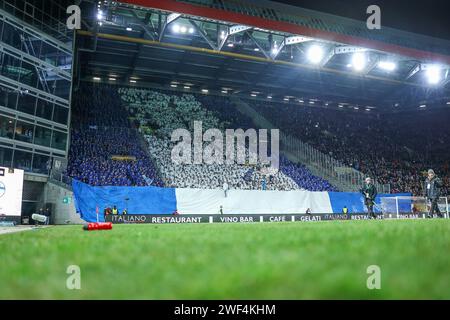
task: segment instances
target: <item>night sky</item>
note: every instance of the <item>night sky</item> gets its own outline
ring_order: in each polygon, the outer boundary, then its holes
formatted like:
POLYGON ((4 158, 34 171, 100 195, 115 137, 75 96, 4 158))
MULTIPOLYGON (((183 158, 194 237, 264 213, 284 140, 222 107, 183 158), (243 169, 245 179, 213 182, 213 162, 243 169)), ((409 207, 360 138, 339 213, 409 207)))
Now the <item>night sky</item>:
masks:
POLYGON ((381 7, 381 24, 390 27, 450 40, 450 0, 345 0, 273 0, 273 1, 297 6, 346 17, 359 20, 366 21, 367 17, 366 10, 369 5, 375 4, 381 7))

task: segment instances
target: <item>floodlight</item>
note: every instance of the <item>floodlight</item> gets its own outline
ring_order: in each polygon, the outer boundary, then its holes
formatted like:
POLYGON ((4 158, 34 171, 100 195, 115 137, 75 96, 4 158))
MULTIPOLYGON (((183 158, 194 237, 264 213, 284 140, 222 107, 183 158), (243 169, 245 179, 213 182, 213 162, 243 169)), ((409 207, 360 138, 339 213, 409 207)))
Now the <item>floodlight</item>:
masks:
POLYGON ((395 63, 390 61, 381 61, 378 63, 378 67, 386 71, 394 71, 396 68, 397 67, 395 63))
POLYGON ((314 45, 310 47, 307 53, 308 60, 312 63, 315 64, 317 64, 321 62, 324 56, 324 51, 321 46, 316 45, 314 45))
POLYGON ((187 30, 186 26, 181 26, 180 29, 181 33, 186 33, 187 31, 187 30))
POLYGON ((103 12, 102 10, 98 10, 97 17, 98 20, 103 20, 104 19, 103 12))
POLYGON ((366 56, 363 52, 357 52, 353 54, 352 60, 352 64, 353 68, 357 71, 362 71, 366 66, 367 61, 366 56))
POLYGON ((441 70, 439 66, 433 65, 435 66, 429 66, 426 71, 426 75, 430 84, 436 84, 440 82, 441 80, 441 70))
POLYGON ((180 26, 178 24, 174 24, 172 27, 172 31, 175 33, 179 33, 180 31, 180 26))

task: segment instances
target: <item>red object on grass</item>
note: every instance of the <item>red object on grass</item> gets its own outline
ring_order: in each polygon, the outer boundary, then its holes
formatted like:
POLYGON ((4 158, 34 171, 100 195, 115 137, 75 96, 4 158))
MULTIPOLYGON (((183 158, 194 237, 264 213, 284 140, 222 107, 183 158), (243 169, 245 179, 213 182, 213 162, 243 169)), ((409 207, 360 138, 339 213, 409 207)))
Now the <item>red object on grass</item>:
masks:
POLYGON ((89 223, 84 225, 83 228, 83 229, 87 231, 104 230, 111 230, 112 228, 112 223, 110 222, 101 222, 99 223, 89 223))

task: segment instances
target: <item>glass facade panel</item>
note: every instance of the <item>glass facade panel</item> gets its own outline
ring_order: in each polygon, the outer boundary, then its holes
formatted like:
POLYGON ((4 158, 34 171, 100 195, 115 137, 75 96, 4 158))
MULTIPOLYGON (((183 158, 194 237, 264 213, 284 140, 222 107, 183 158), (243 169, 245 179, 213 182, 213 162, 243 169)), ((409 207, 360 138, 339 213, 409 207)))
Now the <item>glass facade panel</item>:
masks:
POLYGON ((58 105, 55 105, 53 119, 53 121, 63 124, 67 124, 68 122, 68 108, 62 107, 58 105))
POLYGON ((35 144, 43 146, 50 147, 51 143, 51 135, 52 131, 51 129, 36 125, 35 132, 34 142, 35 144))
POLYGON ((14 152, 13 167, 16 168, 28 171, 31 171, 32 155, 32 153, 24 151, 18 150, 14 150, 14 152))
POLYGON ((0 106, 7 107, 7 108, 16 109, 17 98, 18 96, 17 92, 15 92, 9 89, 2 87, 0 87, 0 106))
POLYGON ((36 112, 36 116, 42 118, 49 120, 52 120, 53 108, 53 104, 44 100, 38 99, 37 103, 36 112))
POLYGON ((26 94, 19 94, 18 98, 17 109, 19 111, 24 112, 28 114, 33 115, 35 114, 35 107, 37 98, 34 97, 26 94))
POLYGON ((67 133, 65 133, 58 131, 54 130, 53 132, 52 139, 51 147, 57 149, 61 150, 65 150, 66 149, 67 139, 67 133))
POLYGON ((0 164, 5 167, 11 167, 12 161, 13 150, 8 148, 0 147, 0 164))
POLYGON ((0 74, 13 80, 18 81, 20 76, 20 73, 23 72, 21 68, 21 61, 15 57, 12 56, 7 54, 4 54, 3 59, 0 70, 0 74))
POLYGON ((50 163, 50 157, 45 155, 37 154, 35 153, 33 157, 32 170, 32 172, 37 173, 43 174, 47 174, 49 173, 50 163))
POLYGON ((31 143, 33 142, 34 129, 34 125, 33 124, 21 121, 17 121, 15 133, 15 140, 31 143))
POLYGON ((13 139, 14 135, 14 133, 15 119, 3 116, 0 116, 0 137, 6 138, 13 139))

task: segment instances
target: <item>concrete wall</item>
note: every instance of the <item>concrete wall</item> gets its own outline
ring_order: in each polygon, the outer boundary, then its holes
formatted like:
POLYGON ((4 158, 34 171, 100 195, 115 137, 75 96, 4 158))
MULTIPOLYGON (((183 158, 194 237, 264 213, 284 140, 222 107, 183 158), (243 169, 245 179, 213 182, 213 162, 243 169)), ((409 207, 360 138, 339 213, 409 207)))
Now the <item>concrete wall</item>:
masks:
POLYGON ((45 186, 44 196, 46 203, 53 203, 53 220, 54 224, 81 224, 85 223, 76 212, 74 202, 73 192, 67 188, 53 182, 49 181, 45 186), (64 197, 70 197, 70 204, 63 203, 64 197))

